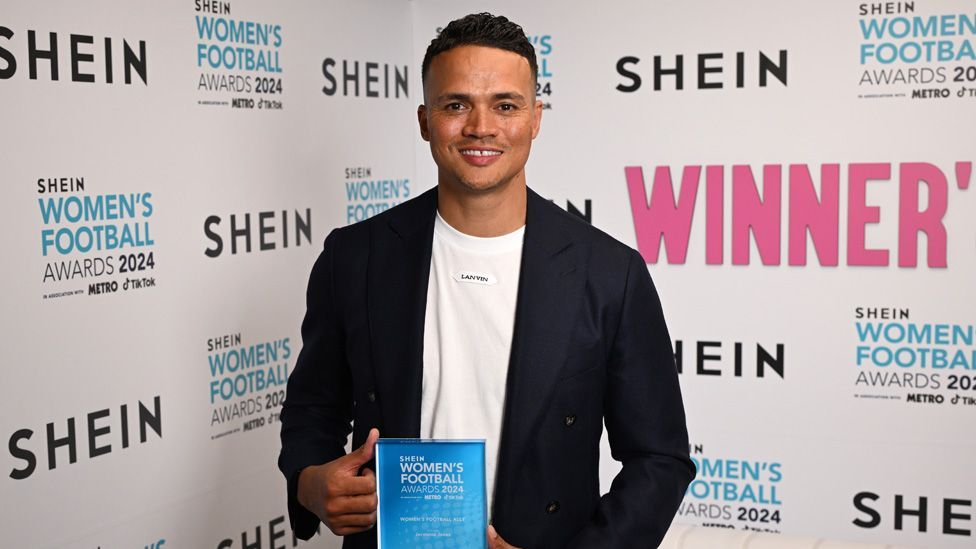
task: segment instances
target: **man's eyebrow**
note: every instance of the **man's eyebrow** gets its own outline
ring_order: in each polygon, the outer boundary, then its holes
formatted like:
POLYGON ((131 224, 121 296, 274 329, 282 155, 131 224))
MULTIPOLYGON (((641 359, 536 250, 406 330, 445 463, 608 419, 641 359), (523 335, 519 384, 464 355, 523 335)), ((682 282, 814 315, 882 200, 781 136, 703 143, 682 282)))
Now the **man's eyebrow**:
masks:
MULTIPOLYGON (((461 93, 448 93, 440 95, 436 98, 435 103, 441 103, 447 101, 458 101, 471 102, 473 97, 469 94, 461 93)), ((514 92, 501 92, 494 94, 491 96, 493 100, 505 100, 505 99, 525 102, 525 98, 522 94, 512 91, 514 92)))
POLYGON ((440 103, 446 101, 451 101, 453 100, 469 102, 471 100, 471 96, 467 94, 459 93, 445 93, 447 94, 442 94, 436 98, 435 103, 440 103))
POLYGON ((512 100, 525 102, 525 98, 522 94, 515 92, 506 92, 494 94, 493 98, 497 100, 504 99, 508 99, 512 100))

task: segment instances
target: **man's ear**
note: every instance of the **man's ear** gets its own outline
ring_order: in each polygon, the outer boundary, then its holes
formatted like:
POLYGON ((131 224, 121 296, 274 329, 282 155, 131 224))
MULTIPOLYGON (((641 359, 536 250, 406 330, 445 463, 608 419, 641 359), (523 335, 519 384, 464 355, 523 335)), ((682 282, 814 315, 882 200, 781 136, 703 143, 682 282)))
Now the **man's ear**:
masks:
POLYGON ((535 139, 540 131, 542 114, 543 112, 543 101, 537 100, 533 107, 533 123, 532 138, 535 139))
POLYGON ((429 130, 427 118, 426 114, 427 110, 424 104, 419 105, 417 110, 418 122, 420 130, 420 134, 425 141, 430 141, 429 130))

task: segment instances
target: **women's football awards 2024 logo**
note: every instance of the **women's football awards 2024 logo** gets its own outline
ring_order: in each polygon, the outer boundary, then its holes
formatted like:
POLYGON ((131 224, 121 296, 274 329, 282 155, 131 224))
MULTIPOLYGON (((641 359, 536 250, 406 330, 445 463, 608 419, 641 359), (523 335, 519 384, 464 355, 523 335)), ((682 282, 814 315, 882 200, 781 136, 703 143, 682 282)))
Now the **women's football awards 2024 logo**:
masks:
POLYGON ((153 249, 155 245, 152 220, 155 213, 153 193, 148 191, 117 193, 89 194, 85 177, 39 178, 36 183, 38 209, 41 225, 39 233, 40 252, 44 262, 42 281, 46 288, 43 298, 48 299, 77 295, 97 295, 138 290, 155 287, 157 279, 152 274, 157 266, 153 249))
POLYGON ((281 50, 284 39, 284 30, 281 24, 254 21, 231 17, 232 7, 230 2, 199 2, 195 3, 195 28, 198 41, 196 47, 196 67, 200 70, 197 89, 202 96, 196 101, 200 105, 249 110, 282 110, 283 106, 284 83, 281 50))

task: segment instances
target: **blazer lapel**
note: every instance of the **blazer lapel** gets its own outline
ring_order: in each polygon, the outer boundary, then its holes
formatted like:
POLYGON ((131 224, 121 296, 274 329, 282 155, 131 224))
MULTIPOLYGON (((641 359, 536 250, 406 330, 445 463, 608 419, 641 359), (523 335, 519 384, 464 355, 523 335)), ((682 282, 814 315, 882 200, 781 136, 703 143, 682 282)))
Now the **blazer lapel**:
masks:
POLYGON ((510 484, 523 461, 523 453, 548 404, 549 396, 555 385, 567 356, 573 324, 578 315, 585 282, 584 253, 567 235, 563 228, 567 222, 554 207, 530 189, 528 193, 526 223, 516 311, 515 326, 507 382, 502 437, 500 448, 495 502, 503 500, 505 494, 515 494, 510 484))
MULTIPOLYGON (((526 223, 512 346, 507 380, 503 428, 499 457, 496 502, 511 489, 507 484, 522 461, 522 455, 547 406, 548 398, 558 379, 566 357, 585 282, 584 253, 561 229, 567 221, 544 199, 528 188, 526 223)), ((437 195, 436 187, 402 206, 387 223, 377 223, 371 230, 370 254, 367 276, 369 290, 367 298, 373 371, 383 427, 382 437, 419 437, 422 390, 424 326, 437 195)))
POLYGON ((414 438, 419 436, 422 392, 423 344, 426 303, 437 197, 435 188, 398 207, 387 223, 375 223, 371 230, 369 261, 367 271, 368 292, 367 299, 371 353, 376 395, 381 414, 383 437, 414 438))

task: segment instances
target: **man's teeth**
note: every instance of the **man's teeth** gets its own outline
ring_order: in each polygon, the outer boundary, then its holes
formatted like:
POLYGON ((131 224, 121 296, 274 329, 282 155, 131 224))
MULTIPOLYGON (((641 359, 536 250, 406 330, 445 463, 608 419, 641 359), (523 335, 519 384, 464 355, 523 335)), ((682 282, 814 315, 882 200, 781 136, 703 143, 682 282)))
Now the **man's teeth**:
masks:
POLYGON ((471 156, 496 156, 502 153, 499 151, 477 150, 462 150, 460 154, 471 156))

